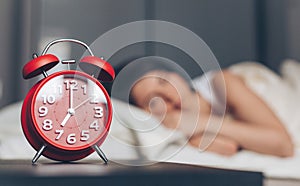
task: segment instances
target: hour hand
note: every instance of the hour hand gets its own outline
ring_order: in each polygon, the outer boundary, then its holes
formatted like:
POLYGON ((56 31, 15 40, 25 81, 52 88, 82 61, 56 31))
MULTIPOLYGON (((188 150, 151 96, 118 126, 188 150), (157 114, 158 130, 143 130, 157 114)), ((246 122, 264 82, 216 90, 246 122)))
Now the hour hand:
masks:
POLYGON ((73 109, 68 109, 68 113, 63 120, 61 124, 62 127, 64 127, 67 122, 70 118, 71 116, 75 114, 75 110, 73 109))

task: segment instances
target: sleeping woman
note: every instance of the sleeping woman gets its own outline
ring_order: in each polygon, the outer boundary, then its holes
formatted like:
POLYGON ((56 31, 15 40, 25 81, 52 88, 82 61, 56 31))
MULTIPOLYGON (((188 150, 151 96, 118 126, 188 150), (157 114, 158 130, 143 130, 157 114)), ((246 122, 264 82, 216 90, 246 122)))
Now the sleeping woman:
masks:
POLYGON ((206 79, 208 79, 212 86, 212 93, 207 93, 202 83, 205 84, 204 77, 197 78, 193 80, 193 89, 186 80, 176 73, 162 70, 153 70, 145 74, 134 85, 131 90, 130 95, 131 102, 137 106, 153 114, 162 120, 162 122, 166 127, 181 130, 185 133, 190 134, 189 144, 198 148, 204 133, 207 122, 222 122, 221 127, 216 137, 206 150, 224 155, 233 155, 241 149, 251 150, 260 153, 268 154, 283 157, 288 157, 293 155, 293 143, 287 131, 281 122, 268 106, 254 93, 246 86, 242 78, 226 70, 206 74, 206 79), (196 120, 197 124, 193 131, 189 131, 191 123, 189 120, 195 112, 199 112, 198 117, 196 120), (219 113, 218 107, 222 107, 224 104, 225 112, 231 117, 223 117, 219 113), (190 113, 191 117, 188 117, 190 113))

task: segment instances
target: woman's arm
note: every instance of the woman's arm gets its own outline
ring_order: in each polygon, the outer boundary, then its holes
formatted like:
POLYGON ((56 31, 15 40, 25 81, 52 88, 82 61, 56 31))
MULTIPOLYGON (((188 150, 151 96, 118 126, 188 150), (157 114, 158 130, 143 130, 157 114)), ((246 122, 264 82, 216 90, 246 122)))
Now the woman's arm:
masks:
MULTIPOLYGON (((224 71, 217 75, 214 80, 214 86, 217 88, 224 88, 221 83, 225 80, 226 96, 227 106, 235 118, 232 120, 224 120, 220 133, 221 134, 230 138, 238 142, 242 148, 248 149, 253 151, 281 156, 289 156, 293 155, 293 145, 290 136, 281 122, 267 105, 255 94, 247 87, 240 77, 233 74, 227 71, 224 71)), ((223 91, 216 91, 219 92, 223 91)))
MULTIPOLYGON (((208 121, 210 114, 202 113, 201 116, 190 110, 177 110, 167 113, 164 117, 163 124, 168 128, 177 129, 182 131, 189 139, 189 144, 193 146, 202 150, 213 152, 219 154, 229 156, 235 154, 240 148, 239 144, 235 141, 227 137, 220 134, 216 135, 216 131, 207 131, 204 135, 204 131, 208 121)), ((210 118, 210 121, 216 122, 216 118, 210 118)), ((219 117, 217 122, 224 122, 219 117)), ((219 125, 220 123, 216 124, 219 125)))
POLYGON ((242 121, 234 120, 224 120, 223 124, 219 133, 225 136, 230 138, 239 143, 242 148, 266 154, 270 154, 283 157, 292 156, 293 154, 293 146, 289 137, 285 133, 285 132, 275 128, 271 128, 264 126, 257 126, 252 123, 247 123, 242 121))
MULTIPOLYGON (((194 130, 184 127, 186 124, 184 121, 179 124, 180 129, 186 134, 191 136, 191 138, 199 136, 201 137, 204 132, 213 134, 216 132, 214 128, 213 131, 210 131, 211 127, 208 127, 206 132, 205 129, 205 125, 213 125, 217 122, 217 126, 222 121, 222 125, 215 139, 216 140, 227 139, 225 146, 222 144, 217 145, 212 142, 211 146, 214 146, 214 149, 219 146, 222 148, 227 149, 226 151, 231 151, 227 145, 231 146, 235 145, 235 148, 241 148, 261 153, 274 155, 283 157, 292 156, 293 154, 293 145, 288 135, 283 131, 279 129, 256 124, 243 121, 215 116, 202 115, 194 129, 194 130), (232 141, 235 143, 228 143, 232 141)), ((199 138, 199 144, 194 143, 194 145, 199 146, 200 140, 199 138)))
MULTIPOLYGON (((199 150, 212 152, 223 155, 228 156, 234 155, 234 154, 238 152, 239 148, 240 148, 236 141, 233 140, 221 135, 220 134, 215 137, 211 143, 203 142, 203 134, 199 134, 201 135, 196 135, 192 136, 189 140, 189 144, 195 147, 199 148, 199 150)), ((210 142, 210 138, 209 140, 208 142, 210 142)))

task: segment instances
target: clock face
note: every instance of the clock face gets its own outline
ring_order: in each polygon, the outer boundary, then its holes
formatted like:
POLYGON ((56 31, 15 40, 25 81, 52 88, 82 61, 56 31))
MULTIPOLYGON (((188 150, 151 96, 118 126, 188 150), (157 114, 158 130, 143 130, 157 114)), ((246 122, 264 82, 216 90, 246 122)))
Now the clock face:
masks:
POLYGON ((96 144, 101 138, 107 134, 111 119, 111 111, 109 98, 103 86, 95 79, 83 73, 77 73, 59 73, 43 83, 37 90, 33 98, 33 103, 31 109, 31 113, 33 113, 33 122, 35 127, 44 140, 54 146, 66 150, 81 150, 96 144))

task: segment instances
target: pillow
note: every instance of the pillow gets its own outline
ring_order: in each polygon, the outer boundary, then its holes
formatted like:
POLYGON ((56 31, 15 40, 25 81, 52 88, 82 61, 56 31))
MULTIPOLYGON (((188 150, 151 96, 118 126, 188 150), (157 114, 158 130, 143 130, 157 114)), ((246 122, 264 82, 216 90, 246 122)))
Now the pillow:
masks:
POLYGON ((188 139, 180 132, 176 130, 171 130, 166 128, 155 118, 146 112, 136 107, 122 101, 116 99, 112 99, 113 109, 113 118, 111 128, 109 135, 111 139, 118 141, 129 148, 134 148, 138 152, 145 158, 150 159, 158 159, 163 160, 174 154, 172 152, 163 155, 163 152, 171 145, 175 145, 181 148, 187 143, 188 139))

